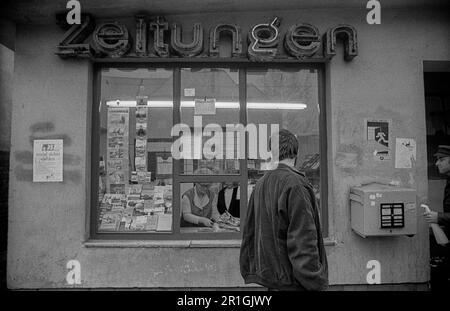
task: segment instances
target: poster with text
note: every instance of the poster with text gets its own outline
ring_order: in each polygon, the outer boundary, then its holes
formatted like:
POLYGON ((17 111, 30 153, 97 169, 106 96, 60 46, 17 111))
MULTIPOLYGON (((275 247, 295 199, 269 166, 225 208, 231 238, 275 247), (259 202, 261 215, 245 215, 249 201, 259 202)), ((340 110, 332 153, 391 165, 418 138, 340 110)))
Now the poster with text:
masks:
POLYGON ((33 182, 63 182, 63 142, 62 138, 57 140, 34 140, 33 149, 33 182))

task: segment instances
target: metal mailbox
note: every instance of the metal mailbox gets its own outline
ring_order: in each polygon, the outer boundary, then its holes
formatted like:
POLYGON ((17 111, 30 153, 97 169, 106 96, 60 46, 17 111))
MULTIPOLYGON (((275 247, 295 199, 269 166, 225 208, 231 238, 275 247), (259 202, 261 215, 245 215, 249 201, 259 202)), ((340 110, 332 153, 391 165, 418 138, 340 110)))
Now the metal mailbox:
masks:
POLYGON ((378 236, 382 236, 413 235, 417 233, 417 215, 416 192, 414 189, 402 188, 394 186, 374 183, 358 187, 352 187, 350 191, 351 223, 351 228, 359 235, 363 237, 378 236))

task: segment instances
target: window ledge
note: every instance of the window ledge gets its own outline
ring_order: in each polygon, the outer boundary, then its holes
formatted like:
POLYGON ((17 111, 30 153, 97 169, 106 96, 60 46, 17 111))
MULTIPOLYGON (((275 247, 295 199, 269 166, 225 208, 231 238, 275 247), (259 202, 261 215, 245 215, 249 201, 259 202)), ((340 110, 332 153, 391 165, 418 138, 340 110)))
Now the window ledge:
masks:
POLYGON ((171 240, 167 240, 141 241, 116 240, 112 241, 102 240, 90 240, 83 243, 86 248, 211 248, 240 248, 241 244, 241 240, 171 240))
MULTIPOLYGON (((116 240, 112 241, 102 240, 89 240, 84 243, 84 246, 88 248, 240 248, 241 244, 241 240, 171 240, 163 240, 142 241, 116 240)), ((324 242, 324 246, 333 246, 338 245, 336 241, 325 237, 324 242)))

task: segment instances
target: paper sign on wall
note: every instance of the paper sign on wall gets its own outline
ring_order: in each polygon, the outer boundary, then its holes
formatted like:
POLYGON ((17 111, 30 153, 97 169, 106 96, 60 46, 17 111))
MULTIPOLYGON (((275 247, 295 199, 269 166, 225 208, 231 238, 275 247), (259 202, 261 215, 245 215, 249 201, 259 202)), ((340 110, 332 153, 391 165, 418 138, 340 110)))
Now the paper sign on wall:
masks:
POLYGON ((414 139, 402 138, 396 138, 396 142, 395 163, 395 168, 413 168, 413 163, 416 159, 416 143, 414 139))
POLYGON ((365 119, 366 133, 366 137, 368 142, 374 147, 373 154, 375 160, 382 161, 391 160, 390 138, 390 134, 391 120, 365 119))
POLYGON ((33 182, 63 182, 63 142, 62 138, 57 140, 34 140, 33 149, 33 182))

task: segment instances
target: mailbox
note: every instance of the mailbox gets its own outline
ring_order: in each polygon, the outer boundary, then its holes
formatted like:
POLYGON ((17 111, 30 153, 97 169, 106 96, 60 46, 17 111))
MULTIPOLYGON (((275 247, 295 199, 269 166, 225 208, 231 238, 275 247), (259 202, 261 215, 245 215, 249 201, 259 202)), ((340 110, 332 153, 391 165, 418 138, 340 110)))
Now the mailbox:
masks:
POLYGON ((417 231, 417 224, 416 191, 412 189, 404 188, 376 183, 373 183, 358 187, 352 187, 350 191, 351 226, 354 231, 362 237, 379 236, 414 235, 417 231))

